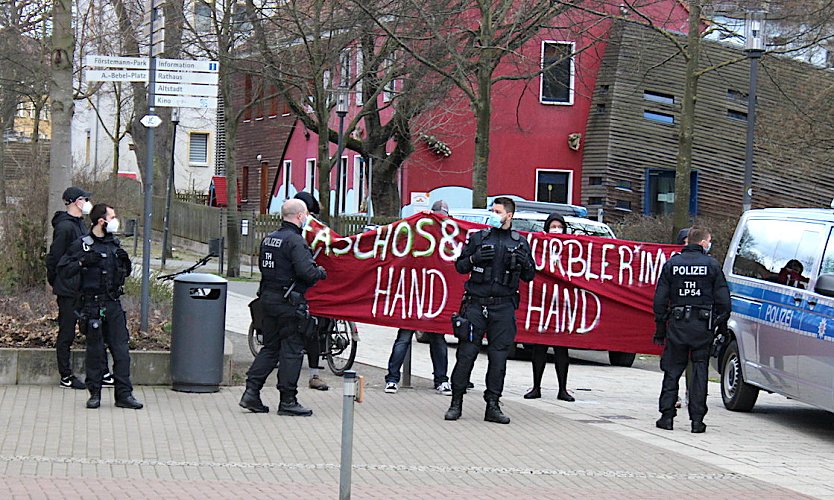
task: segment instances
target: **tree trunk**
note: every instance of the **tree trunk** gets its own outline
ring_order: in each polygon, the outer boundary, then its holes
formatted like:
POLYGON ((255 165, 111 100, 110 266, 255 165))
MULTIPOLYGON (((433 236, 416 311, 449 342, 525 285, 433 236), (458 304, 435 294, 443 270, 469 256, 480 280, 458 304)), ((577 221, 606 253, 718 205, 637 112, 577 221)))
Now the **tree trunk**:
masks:
POLYGON ((679 146, 677 158, 675 180, 675 198, 673 220, 673 229, 670 241, 674 241, 678 233, 682 229, 690 226, 689 204, 691 188, 690 184, 692 165, 692 154, 694 134, 694 124, 695 104, 697 92, 700 45, 700 25, 701 7, 700 0, 694 0, 690 2, 689 21, 686 52, 688 55, 685 86, 681 114, 679 135, 678 140, 679 146))
POLYGON ((477 74, 478 82, 479 99, 473 105, 475 112, 476 124, 475 147, 472 175, 472 208, 485 208, 488 191, 487 179, 490 148, 491 94, 491 72, 484 67, 480 67, 477 74))
MULTIPOLYGON (((47 218, 53 212, 63 209, 61 194, 71 183, 72 165, 71 136, 71 125, 74 109, 72 90, 72 83, 74 34, 72 27, 72 0, 55 0, 53 4, 52 23, 52 48, 51 57, 52 67, 50 79, 51 127, 49 186, 47 213, 42 215, 47 218)), ((46 224, 46 241, 51 243, 52 233, 52 224, 46 224)))

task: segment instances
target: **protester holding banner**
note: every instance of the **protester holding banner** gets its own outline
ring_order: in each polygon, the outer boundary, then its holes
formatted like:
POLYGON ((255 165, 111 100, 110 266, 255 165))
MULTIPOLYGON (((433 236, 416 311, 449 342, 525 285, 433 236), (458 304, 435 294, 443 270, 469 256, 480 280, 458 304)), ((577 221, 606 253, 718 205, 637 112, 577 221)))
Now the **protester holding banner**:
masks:
MULTIPOLYGON (((319 372, 322 369, 319 365, 321 355, 318 335, 314 335, 307 338, 305 348, 307 355, 310 378, 308 384, 308 388, 324 391, 330 390, 328 384, 320 377, 319 372)), ((319 217, 320 208, 320 204, 312 194, 305 191, 300 191, 293 198, 303 201, 307 207, 308 212, 315 217, 319 217)), ((323 327, 326 325, 319 325, 323 327)))
MULTIPOLYGON (((523 395, 524 399, 537 399, 541 397, 541 383, 546 364, 548 345, 534 344, 532 348, 533 387, 523 395)), ((574 397, 567 392, 567 378, 569 363, 568 348, 563 346, 554 346, 555 366, 559 388, 557 399, 569 402, 575 401, 574 397)), ((550 234, 564 234, 567 226, 563 216, 557 213, 553 213, 545 220, 544 232, 550 234)))
MULTIPOLYGON (((452 396, 451 386, 448 381, 447 373, 448 359, 448 350, 444 334, 429 332, 425 332, 429 339, 430 347, 430 355, 433 367, 433 384, 437 393, 446 396, 452 396)), ((397 393, 401 374, 401 369, 407 352, 410 347, 415 330, 399 328, 388 363, 388 372, 385 377, 385 392, 391 394, 397 393)), ((432 212, 448 216, 449 211, 448 204, 443 200, 436 200, 432 206, 432 212)))
POLYGON ((280 400, 278 415, 309 416, 313 413, 297 401, 297 384, 302 364, 305 336, 313 334, 316 330, 316 320, 310 314, 304 293, 317 282, 327 276, 325 270, 314 261, 310 248, 302 236, 302 229, 307 221, 308 211, 304 201, 291 199, 284 202, 281 209, 282 223, 281 228, 269 234, 262 240, 259 259, 259 266, 262 277, 258 293, 263 307, 262 331, 264 344, 247 373, 246 389, 238 405, 256 413, 267 413, 270 409, 261 402, 260 391, 268 377, 278 363, 280 400))
POLYGON ((706 402, 709 351, 713 338, 713 327, 726 330, 726 318, 718 326, 713 324, 718 316, 725 318, 730 310, 730 296, 724 274, 719 263, 707 254, 711 246, 711 235, 707 229, 692 226, 688 234, 688 243, 680 253, 670 258, 664 265, 658 279, 654 301, 656 332, 653 339, 656 344, 666 344, 659 363, 664 375, 659 402, 659 410, 663 416, 655 422, 658 428, 672 430, 680 378, 689 360, 693 366, 693 376, 690 382, 688 411, 690 416, 692 433, 703 433, 706 429, 703 419, 707 411, 706 402))
POLYGON ((502 395, 507 357, 516 335, 516 312, 520 299, 518 291, 520 280, 531 282, 535 275, 535 265, 528 240, 512 229, 512 220, 516 204, 508 197, 499 197, 494 200, 492 208, 491 227, 474 233, 468 238, 455 264, 457 272, 471 275, 464 285, 465 291, 461 306, 461 314, 453 319, 455 334, 460 340, 456 355, 456 364, 452 373, 452 402, 445 416, 445 420, 456 420, 461 417, 463 396, 467 388, 472 370, 484 336, 488 339, 488 364, 484 397, 486 402, 485 421, 508 424, 511 419, 500 410, 499 399, 502 395))

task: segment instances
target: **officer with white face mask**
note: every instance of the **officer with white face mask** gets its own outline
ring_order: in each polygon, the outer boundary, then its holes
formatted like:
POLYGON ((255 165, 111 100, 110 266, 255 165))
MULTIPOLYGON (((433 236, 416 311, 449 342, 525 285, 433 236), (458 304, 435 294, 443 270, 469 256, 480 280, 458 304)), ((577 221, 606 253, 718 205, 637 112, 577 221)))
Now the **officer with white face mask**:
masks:
POLYGON ((130 376, 129 337, 126 322, 126 316, 119 299, 122 294, 125 280, 131 273, 131 263, 128 255, 114 235, 119 229, 119 223, 113 208, 103 203, 93 207, 89 216, 92 222, 90 234, 75 241, 58 264, 58 274, 69 283, 80 297, 77 307, 78 316, 86 328, 86 386, 90 394, 86 407, 90 409, 98 409, 101 403, 102 380, 106 370, 105 344, 109 349, 113 360, 113 375, 115 382, 115 407, 140 410, 144 405, 133 397, 130 376))

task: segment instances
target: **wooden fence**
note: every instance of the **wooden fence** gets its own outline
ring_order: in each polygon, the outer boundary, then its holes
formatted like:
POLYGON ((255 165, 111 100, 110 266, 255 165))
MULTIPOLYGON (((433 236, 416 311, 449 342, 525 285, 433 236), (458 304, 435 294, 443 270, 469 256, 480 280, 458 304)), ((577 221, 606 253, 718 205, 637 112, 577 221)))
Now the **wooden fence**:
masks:
MULTIPOLYGON (((180 201, 172 200, 169 229, 171 235, 195 241, 206 243, 215 238, 227 236, 226 217, 227 211, 224 209, 180 201)), ((256 255, 261 241, 266 235, 280 227, 281 219, 280 214, 260 214, 254 211, 239 211, 242 254, 256 255)), ((366 216, 353 215, 341 217, 333 223, 334 230, 341 235, 354 235, 364 231, 367 223, 366 216)), ((165 197, 153 197, 153 228, 158 231, 162 231, 165 208, 165 197)), ((384 225, 399 219, 395 217, 380 217, 372 217, 371 225, 384 225)))

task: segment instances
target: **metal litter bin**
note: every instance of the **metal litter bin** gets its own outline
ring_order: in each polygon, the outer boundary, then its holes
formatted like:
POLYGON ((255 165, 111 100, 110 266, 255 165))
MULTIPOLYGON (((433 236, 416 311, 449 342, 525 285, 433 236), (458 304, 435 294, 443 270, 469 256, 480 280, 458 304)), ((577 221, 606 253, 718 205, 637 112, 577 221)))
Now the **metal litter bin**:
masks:
POLYGON ((190 273, 175 277, 174 284, 172 320, 172 334, 170 366, 173 390, 177 391, 202 393, 217 392, 223 376, 223 366, 227 280, 211 274, 190 273))

